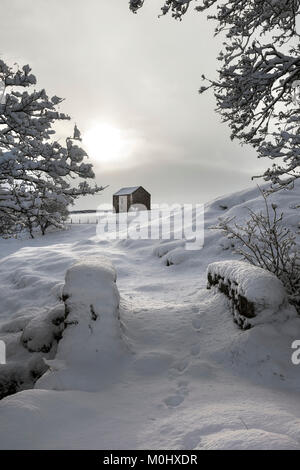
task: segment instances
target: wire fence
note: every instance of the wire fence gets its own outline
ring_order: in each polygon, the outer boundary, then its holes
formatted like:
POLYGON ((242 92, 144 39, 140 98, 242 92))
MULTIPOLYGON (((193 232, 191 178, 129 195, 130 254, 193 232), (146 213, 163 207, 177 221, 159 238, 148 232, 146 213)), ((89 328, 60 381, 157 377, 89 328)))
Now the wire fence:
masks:
POLYGON ((99 220, 99 216, 96 214, 70 214, 67 221, 70 224, 98 224, 99 220))

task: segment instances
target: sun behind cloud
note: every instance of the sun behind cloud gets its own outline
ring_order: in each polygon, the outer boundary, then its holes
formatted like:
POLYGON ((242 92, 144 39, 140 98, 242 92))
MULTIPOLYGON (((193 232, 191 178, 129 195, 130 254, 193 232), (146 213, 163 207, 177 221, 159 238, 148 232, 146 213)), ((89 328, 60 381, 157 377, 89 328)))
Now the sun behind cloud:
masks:
POLYGON ((134 144, 128 137, 124 131, 107 123, 100 123, 95 125, 85 132, 83 136, 83 144, 89 156, 94 160, 100 162, 98 163, 113 164, 118 163, 128 159, 134 144))

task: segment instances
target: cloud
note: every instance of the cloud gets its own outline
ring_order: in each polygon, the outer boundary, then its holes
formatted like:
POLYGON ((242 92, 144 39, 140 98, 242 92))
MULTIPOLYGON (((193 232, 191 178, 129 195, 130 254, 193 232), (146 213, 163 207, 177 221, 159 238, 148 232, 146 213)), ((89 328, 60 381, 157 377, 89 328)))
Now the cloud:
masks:
MULTIPOLYGON (((104 0, 51 0, 26 0, 2 0, 0 42, 2 56, 11 62, 29 63, 37 76, 39 86, 47 88, 48 93, 67 98, 61 107, 74 118, 82 132, 86 132, 97 122, 107 122, 134 137, 135 142, 129 159, 117 165, 104 164, 99 161, 94 161, 99 184, 109 184, 115 189, 121 186, 142 184, 151 191, 156 201, 163 200, 167 202, 206 200, 219 194, 241 188, 250 183, 250 176, 266 166, 266 162, 258 162, 253 150, 241 147, 230 141, 227 126, 221 123, 214 110, 215 105, 213 96, 207 94, 199 96, 197 90, 201 85, 201 73, 212 77, 216 75, 217 62, 216 57, 220 44, 219 40, 213 38, 213 23, 206 20, 206 16, 192 11, 182 22, 176 22, 170 18, 157 18, 161 0, 149 1, 137 16, 128 11, 128 2, 115 2, 104 0)), ((91 198, 79 202, 78 207, 96 206, 91 198)), ((100 197, 110 199, 109 190, 100 197)))

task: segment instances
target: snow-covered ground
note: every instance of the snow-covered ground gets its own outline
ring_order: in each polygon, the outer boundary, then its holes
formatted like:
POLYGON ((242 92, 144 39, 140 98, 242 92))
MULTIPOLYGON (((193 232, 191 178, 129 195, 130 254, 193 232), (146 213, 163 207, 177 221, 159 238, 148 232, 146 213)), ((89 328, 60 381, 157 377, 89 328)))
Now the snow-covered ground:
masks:
MULTIPOLYGON (((292 342, 300 337, 300 319, 291 311, 274 321, 243 331, 233 323, 228 301, 222 293, 206 289, 206 268, 209 263, 221 260, 237 259, 230 249, 230 243, 218 231, 206 230, 204 248, 198 251, 185 250, 181 243, 140 240, 107 241, 96 236, 96 225, 73 225, 66 231, 53 233, 31 240, 0 240, 0 339, 6 340, 8 365, 0 367, 0 384, 4 369, 24 377, 23 391, 0 400, 0 449, 296 449, 300 449, 300 367, 292 364, 292 342), (69 272, 64 292, 81 302, 83 311, 89 301, 89 291, 94 298, 89 307, 90 317, 71 316, 66 330, 60 331, 64 308, 61 298, 66 272, 75 263, 80 263, 69 272), (98 261, 104 270, 94 274, 108 295, 104 302, 100 285, 96 293, 89 281, 78 282, 78 269, 84 279, 88 274, 83 263, 92 259, 98 261), (32 369, 42 374, 42 356, 50 368, 37 381, 32 390, 32 369), (114 284, 114 274, 110 262, 115 266, 121 309, 116 313, 119 297, 114 284), (63 335, 57 349, 52 345, 59 332, 63 335), (46 343, 49 347, 39 352, 40 345, 46 343), (28 375, 24 374, 24 364, 28 365, 28 375)), ((256 210, 262 208, 262 200, 256 190, 249 190, 218 199, 207 205, 205 213, 206 227, 214 224, 221 215, 236 215, 240 222, 248 217, 246 207, 256 210)), ((286 212, 285 223, 295 231, 299 231, 299 213, 293 208, 300 195, 300 186, 296 190, 275 195, 276 204, 286 212)))

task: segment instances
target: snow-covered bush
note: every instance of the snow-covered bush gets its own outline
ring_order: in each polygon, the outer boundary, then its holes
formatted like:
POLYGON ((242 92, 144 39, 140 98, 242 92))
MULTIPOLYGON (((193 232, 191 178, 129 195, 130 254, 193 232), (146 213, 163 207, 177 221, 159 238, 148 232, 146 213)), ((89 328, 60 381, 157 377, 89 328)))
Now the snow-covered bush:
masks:
POLYGON ((55 124, 61 121, 71 120, 69 116, 59 111, 59 106, 63 100, 55 96, 49 98, 45 90, 20 91, 20 89, 28 89, 36 84, 36 79, 28 65, 16 70, 0 59, 0 83, 4 83, 5 99, 0 101, 0 217, 3 221, 0 227, 0 233, 9 235, 17 230, 26 227, 33 238, 35 228, 40 228, 43 234, 50 225, 60 228, 66 214, 67 206, 73 203, 76 198, 83 195, 93 194, 104 189, 98 186, 90 187, 86 180, 94 178, 92 164, 84 162, 88 154, 76 144, 81 141, 80 132, 75 124, 73 136, 67 138, 64 145, 55 139, 55 124), (72 186, 71 182, 76 178, 82 179, 80 183, 72 186))
POLYGON ((235 322, 242 328, 246 329, 255 324, 276 318, 274 314, 278 313, 281 308, 287 305, 288 301, 285 289, 280 280, 273 274, 259 267, 253 266, 246 262, 230 260, 231 261, 216 262, 209 264, 207 269, 208 289, 215 286, 230 299, 235 322))
POLYGON ((278 214, 277 207, 274 203, 269 206, 266 196, 262 193, 265 204, 265 211, 255 212, 249 208, 250 219, 243 225, 234 222, 234 218, 219 219, 219 224, 211 228, 222 230, 229 239, 235 241, 234 251, 239 254, 252 265, 260 267, 274 274, 281 280, 287 291, 290 301, 297 309, 300 313, 300 247, 296 240, 296 235, 284 226, 284 213, 278 214))

